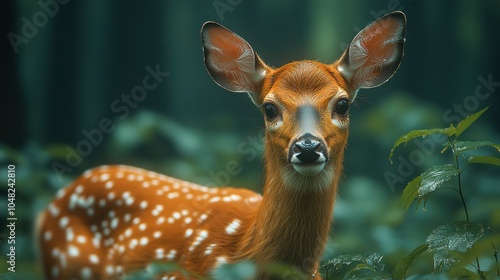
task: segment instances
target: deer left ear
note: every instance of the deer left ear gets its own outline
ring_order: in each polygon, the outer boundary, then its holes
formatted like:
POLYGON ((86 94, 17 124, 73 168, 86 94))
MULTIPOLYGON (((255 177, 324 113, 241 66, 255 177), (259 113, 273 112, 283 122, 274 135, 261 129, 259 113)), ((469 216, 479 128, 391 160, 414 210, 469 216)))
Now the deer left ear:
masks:
POLYGON ((219 85, 227 90, 234 92, 248 92, 254 104, 258 105, 258 96, 262 83, 268 68, 255 52, 248 42, 235 33, 224 27, 214 22, 206 22, 203 26, 201 31, 205 65, 212 79, 219 85))
POLYGON ((336 64, 338 70, 350 85, 353 93, 352 99, 354 99, 358 89, 376 87, 384 83, 391 78, 399 66, 402 58, 405 39, 406 16, 401 12, 393 12, 382 17, 366 27, 356 35, 350 45, 336 64))

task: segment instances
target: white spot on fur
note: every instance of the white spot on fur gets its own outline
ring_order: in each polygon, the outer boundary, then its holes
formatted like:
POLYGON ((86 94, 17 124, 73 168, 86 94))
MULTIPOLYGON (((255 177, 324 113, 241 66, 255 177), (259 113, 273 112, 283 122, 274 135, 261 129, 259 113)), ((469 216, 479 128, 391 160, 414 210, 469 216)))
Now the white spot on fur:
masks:
POLYGON ((65 229, 69 222, 69 218, 66 216, 65 216, 61 218, 59 222, 60 227, 63 229, 65 229))
POLYGON ((168 255, 166 255, 167 260, 171 260, 170 261, 174 259, 176 255, 177 251, 176 253, 176 250, 173 249, 169 251, 168 255))
POLYGON ((216 246, 216 244, 211 244, 206 248, 205 253, 206 257, 207 256, 211 254, 212 254, 213 250, 216 246))
POLYGON ((157 248, 155 251, 155 255, 157 259, 162 259, 164 255, 164 249, 162 248, 157 248))
POLYGON ((106 189, 110 189, 114 186, 114 182, 112 181, 108 181, 107 183, 106 181, 105 187, 106 189))
POLYGON ((240 227, 241 221, 238 219, 234 219, 226 228, 225 230, 227 234, 231 235, 235 234, 239 227, 240 227))
POLYGON ((76 237, 76 241, 81 244, 87 243, 86 242, 87 240, 85 236, 80 235, 76 237))
POLYGON ((74 246, 70 245, 68 248, 68 255, 72 257, 77 257, 79 254, 79 249, 74 246))
POLYGON ((55 206, 55 205, 51 203, 48 208, 50 213, 54 217, 58 216, 60 212, 59 208, 55 206))
POLYGON ((46 231, 43 236, 44 236, 44 240, 46 241, 50 241, 52 239, 52 235, 51 231, 46 231))
POLYGON ((90 254, 89 257, 90 262, 94 264, 98 264, 99 262, 99 258, 98 256, 94 254, 90 254))
POLYGON ((108 173, 104 173, 100 175, 100 179, 101 181, 105 181, 109 180, 110 176, 108 173))

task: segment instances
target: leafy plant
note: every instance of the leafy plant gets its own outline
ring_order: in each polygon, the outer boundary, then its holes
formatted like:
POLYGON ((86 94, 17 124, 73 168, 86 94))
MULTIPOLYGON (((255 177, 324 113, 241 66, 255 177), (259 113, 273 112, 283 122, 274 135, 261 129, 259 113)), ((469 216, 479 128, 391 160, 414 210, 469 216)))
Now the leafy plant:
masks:
MULTIPOLYGON (((416 247, 407 257, 402 258, 390 274, 385 269, 382 255, 375 253, 367 256, 357 255, 342 255, 331 259, 319 267, 326 279, 376 279, 405 279, 418 257, 431 255, 435 273, 431 279, 446 279, 450 277, 454 279, 487 279, 500 277, 500 268, 497 249, 500 245, 500 235, 490 228, 471 221, 463 190, 462 175, 470 164, 482 164, 500 166, 500 155, 492 156, 478 155, 478 150, 489 149, 493 148, 496 152, 500 152, 500 145, 487 141, 465 141, 461 139, 462 134, 489 108, 486 108, 469 116, 455 126, 451 123, 449 127, 423 130, 414 130, 400 137, 391 149, 389 159, 391 159, 396 148, 420 137, 425 137, 435 134, 442 134, 446 140, 441 150, 441 154, 451 150, 452 160, 448 163, 430 167, 412 180, 406 185, 400 200, 400 206, 406 211, 415 200, 417 206, 426 201, 438 190, 450 185, 455 179, 457 184, 451 188, 459 195, 464 211, 464 220, 453 221, 436 227, 427 235, 426 242, 416 247), (486 269, 482 268, 480 257, 488 256, 486 269)), ((411 275, 412 278, 418 278, 423 275, 411 275)))
POLYGON ((333 271, 335 275, 336 279, 338 279, 339 275, 343 275, 343 279, 390 279, 390 274, 385 271, 385 266, 383 262, 383 256, 377 253, 374 253, 367 256, 348 254, 350 255, 342 255, 334 258, 328 261, 319 267, 320 271, 325 271, 325 279, 329 279, 329 272, 333 271))
POLYGON ((400 204, 406 211, 415 199, 418 206, 422 201, 426 202, 433 192, 443 187, 449 181, 457 177, 457 185, 454 189, 458 194, 461 200, 466 220, 460 221, 455 221, 437 227, 429 234, 425 243, 419 246, 407 257, 402 260, 393 272, 394 279, 404 279, 409 269, 416 258, 426 251, 432 254, 435 272, 445 270, 454 277, 468 279, 485 279, 489 276, 500 276, 497 251, 495 245, 499 238, 489 240, 489 249, 493 251, 493 266, 487 271, 483 270, 480 265, 479 255, 483 255, 484 251, 471 250, 483 236, 485 229, 481 224, 471 222, 463 191, 463 186, 461 177, 466 168, 471 164, 484 164, 500 166, 500 156, 467 155, 470 152, 490 147, 500 153, 500 145, 487 141, 461 141, 460 137, 489 107, 469 116, 455 126, 452 123, 449 127, 441 129, 415 130, 400 137, 395 143, 390 153, 389 159, 391 159, 397 147, 419 137, 425 137, 437 133, 445 135, 447 139, 441 153, 451 150, 453 162, 447 164, 430 167, 408 183, 404 190, 400 202, 400 204), (470 254, 476 255, 471 261, 470 254), (471 271, 472 266, 477 272, 471 271))

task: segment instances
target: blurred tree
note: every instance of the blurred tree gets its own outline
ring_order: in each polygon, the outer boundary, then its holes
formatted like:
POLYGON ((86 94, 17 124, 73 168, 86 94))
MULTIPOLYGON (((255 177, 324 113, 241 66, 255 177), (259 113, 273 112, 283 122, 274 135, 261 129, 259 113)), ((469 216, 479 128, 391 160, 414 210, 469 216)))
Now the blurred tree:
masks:
POLYGON ((17 28, 17 8, 13 0, 2 1, 0 11, 1 25, 2 30, 1 34, 5 34, 5 38, 1 44, 0 51, 3 55, 3 59, 0 68, 1 68, 2 102, 0 102, 0 125, 1 137, 0 141, 15 148, 20 148, 26 138, 25 121, 25 98, 21 93, 21 89, 19 85, 18 67, 15 52, 11 43, 7 36, 17 28))

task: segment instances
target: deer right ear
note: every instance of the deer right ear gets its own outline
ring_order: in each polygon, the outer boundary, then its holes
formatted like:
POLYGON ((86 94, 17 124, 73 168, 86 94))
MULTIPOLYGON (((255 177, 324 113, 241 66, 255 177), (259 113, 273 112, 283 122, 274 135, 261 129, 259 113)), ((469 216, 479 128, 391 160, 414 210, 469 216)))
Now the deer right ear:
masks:
POLYGON ((219 85, 227 90, 234 92, 248 92, 254 104, 258 105, 258 96, 263 80, 265 76, 267 67, 261 60, 248 43, 242 38, 228 29, 214 22, 206 22, 202 27, 201 31, 205 65, 212 79, 219 85))
POLYGON ((406 20, 405 15, 401 12, 393 12, 377 20, 369 25, 357 34, 337 64, 337 68, 351 86, 353 91, 352 99, 355 98, 357 90, 361 88, 370 88, 379 86, 391 78, 398 68, 402 58, 405 39, 405 32, 406 20))

